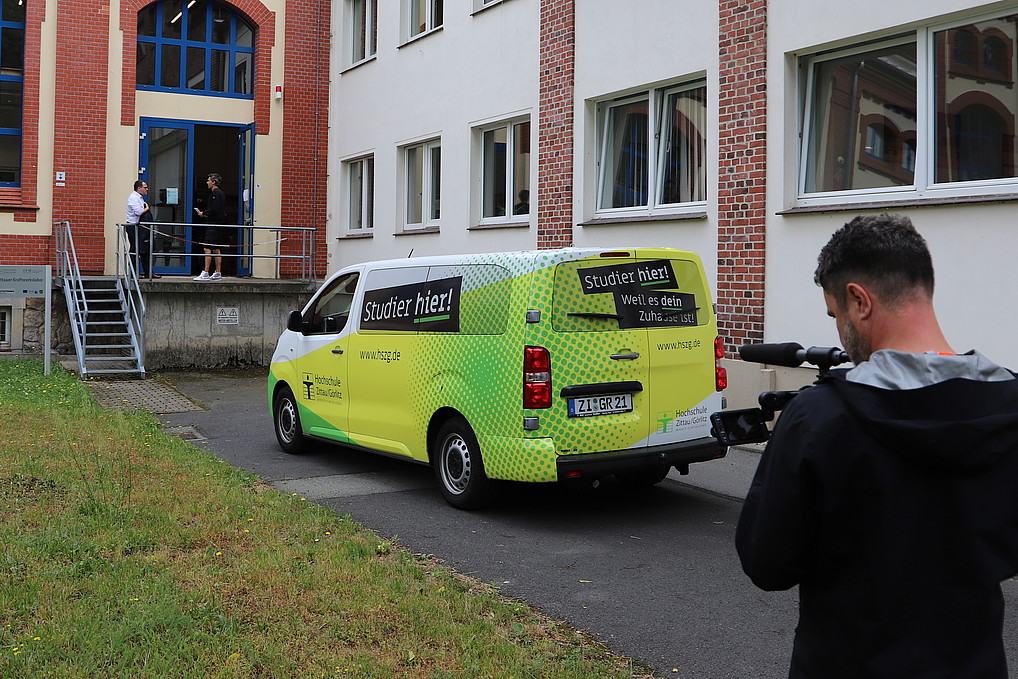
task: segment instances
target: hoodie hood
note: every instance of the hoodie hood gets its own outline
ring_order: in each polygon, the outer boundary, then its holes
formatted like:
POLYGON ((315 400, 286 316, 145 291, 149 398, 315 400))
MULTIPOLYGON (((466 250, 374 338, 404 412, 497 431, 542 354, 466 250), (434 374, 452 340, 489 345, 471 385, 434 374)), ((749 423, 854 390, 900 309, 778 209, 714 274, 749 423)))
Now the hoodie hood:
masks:
POLYGON ((914 365, 897 366, 906 377, 903 388, 888 388, 851 380, 850 374, 860 369, 831 371, 819 381, 831 385, 849 411, 857 417, 865 430, 890 449, 919 465, 975 471, 992 464, 1005 455, 1018 455, 1018 381, 1013 374, 996 366, 987 374, 995 374, 998 379, 987 381, 985 366, 975 359, 977 353, 962 356, 938 358, 968 359, 970 366, 982 365, 976 370, 985 376, 957 377, 950 374, 970 374, 963 370, 959 373, 957 363, 946 372, 928 369, 931 361, 922 361, 925 387, 909 388, 915 375, 914 365))

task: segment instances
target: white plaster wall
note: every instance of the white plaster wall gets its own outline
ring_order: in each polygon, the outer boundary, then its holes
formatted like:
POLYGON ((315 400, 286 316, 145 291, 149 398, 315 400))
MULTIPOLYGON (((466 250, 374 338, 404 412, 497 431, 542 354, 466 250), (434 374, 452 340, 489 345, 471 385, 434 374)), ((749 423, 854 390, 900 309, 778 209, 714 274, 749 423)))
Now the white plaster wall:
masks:
MULTIPOLYGON (((769 44, 768 114, 769 118, 766 314, 765 341, 798 341, 805 346, 839 344, 833 321, 827 318, 820 290, 811 282, 818 252, 833 231, 858 214, 873 212, 862 207, 848 211, 780 216, 776 213, 794 205, 797 178, 799 97, 796 79, 796 56, 891 35, 942 20, 962 19, 989 11, 1010 7, 1018 13, 1015 3, 991 3, 975 7, 961 0, 890 3, 880 0, 860 0, 850 3, 821 3, 804 0, 776 0, 770 4, 768 22, 769 44)), ((1004 365, 1018 366, 1013 337, 1018 335, 1018 318, 1010 312, 1018 292, 1018 273, 1013 254, 1018 244, 1018 202, 919 207, 893 207, 888 210, 907 214, 930 243, 937 275, 936 307, 946 334, 958 352, 976 348, 1004 365)))
POLYGON ((343 56, 347 50, 344 2, 333 2, 333 51, 329 163, 329 271, 357 261, 415 255, 530 249, 536 247, 536 205, 532 197, 531 228, 467 230, 478 223, 479 209, 471 197, 478 192, 476 147, 471 130, 480 125, 529 114, 532 125, 532 195, 538 199, 536 189, 539 3, 535 0, 508 0, 471 15, 469 2, 446 3, 443 28, 400 46, 400 3, 394 0, 379 1, 376 58, 344 71, 343 56), (441 137, 442 173, 440 233, 393 236, 400 228, 402 178, 398 147, 407 143, 441 137), (346 233, 346 189, 342 161, 374 153, 375 169, 374 227, 371 239, 336 239, 346 233))

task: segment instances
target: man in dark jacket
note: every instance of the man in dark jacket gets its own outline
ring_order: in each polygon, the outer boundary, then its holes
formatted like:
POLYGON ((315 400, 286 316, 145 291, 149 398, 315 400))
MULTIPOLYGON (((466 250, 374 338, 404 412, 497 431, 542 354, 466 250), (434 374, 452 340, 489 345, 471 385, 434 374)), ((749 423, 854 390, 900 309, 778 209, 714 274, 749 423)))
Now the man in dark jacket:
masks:
POLYGON ((204 212, 195 208, 196 213, 201 217, 207 220, 208 225, 205 229, 203 237, 204 241, 203 246, 205 254, 203 271, 194 280, 199 281, 216 280, 222 280, 222 263, 221 248, 227 246, 228 235, 225 228, 219 225, 226 223, 226 203, 224 194, 221 189, 222 177, 217 173, 213 173, 207 176, 207 182, 210 192, 209 202, 204 212), (215 271, 210 276, 210 269, 214 255, 215 271))
POLYGON ((830 371, 818 384, 801 392, 783 411, 761 461, 740 518, 736 540, 744 570, 762 590, 782 590, 800 585, 800 613, 789 676, 798 679, 1008 679, 1002 636, 1004 603, 1000 583, 1018 572, 1018 378, 977 353, 955 354, 942 333, 933 308, 933 265, 925 241, 905 217, 882 215, 856 218, 836 232, 820 254, 815 276, 855 369, 830 371))

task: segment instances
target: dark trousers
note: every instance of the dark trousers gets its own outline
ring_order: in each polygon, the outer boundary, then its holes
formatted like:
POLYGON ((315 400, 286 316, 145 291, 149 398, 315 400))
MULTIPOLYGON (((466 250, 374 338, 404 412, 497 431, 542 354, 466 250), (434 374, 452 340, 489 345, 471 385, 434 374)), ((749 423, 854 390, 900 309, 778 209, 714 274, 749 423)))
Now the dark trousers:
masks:
POLYGON ((150 228, 146 226, 142 226, 138 224, 128 224, 126 227, 130 248, 131 261, 139 276, 146 274, 147 270, 151 250, 150 237, 150 228))

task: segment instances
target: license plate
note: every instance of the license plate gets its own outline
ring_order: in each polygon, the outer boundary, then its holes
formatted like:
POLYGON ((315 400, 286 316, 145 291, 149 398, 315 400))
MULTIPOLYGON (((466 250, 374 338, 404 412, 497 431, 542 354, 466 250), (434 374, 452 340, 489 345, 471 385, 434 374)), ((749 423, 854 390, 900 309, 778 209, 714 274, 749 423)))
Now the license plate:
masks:
POLYGON ((621 394, 572 398, 568 398, 568 417, 585 417, 615 414, 633 411, 632 394, 621 394))

